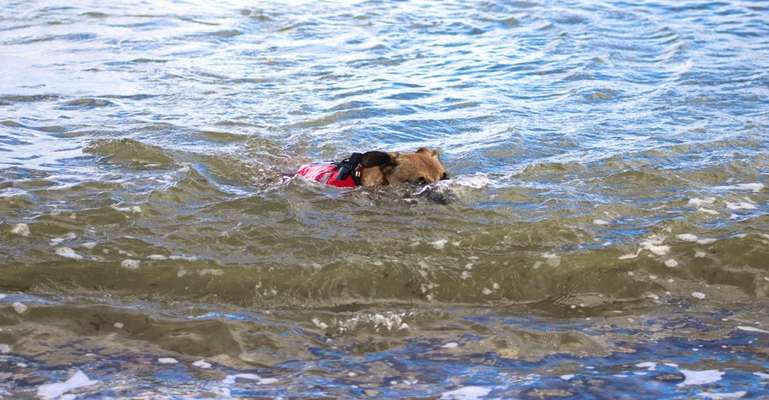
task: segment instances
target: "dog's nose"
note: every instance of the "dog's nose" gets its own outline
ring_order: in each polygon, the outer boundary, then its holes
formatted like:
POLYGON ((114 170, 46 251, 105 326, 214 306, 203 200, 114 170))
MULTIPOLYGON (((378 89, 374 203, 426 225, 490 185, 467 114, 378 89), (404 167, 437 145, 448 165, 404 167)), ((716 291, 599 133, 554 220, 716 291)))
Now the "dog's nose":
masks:
POLYGON ((447 173, 446 174, 445 172, 441 175, 440 180, 445 180, 449 179, 447 173))

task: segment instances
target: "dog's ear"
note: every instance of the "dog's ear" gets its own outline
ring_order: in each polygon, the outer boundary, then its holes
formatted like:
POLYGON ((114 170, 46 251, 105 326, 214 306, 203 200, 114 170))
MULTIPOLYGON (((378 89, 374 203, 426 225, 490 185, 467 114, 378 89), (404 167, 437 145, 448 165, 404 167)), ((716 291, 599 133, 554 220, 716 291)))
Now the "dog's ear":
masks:
POLYGON ((360 160, 360 165, 366 168, 371 167, 380 166, 380 167, 397 164, 396 160, 397 156, 397 153, 389 153, 378 151, 370 151, 363 154, 360 160))
POLYGON ((416 152, 417 153, 424 153, 434 157, 438 157, 438 153, 436 150, 432 150, 428 148, 424 147, 420 147, 416 152))

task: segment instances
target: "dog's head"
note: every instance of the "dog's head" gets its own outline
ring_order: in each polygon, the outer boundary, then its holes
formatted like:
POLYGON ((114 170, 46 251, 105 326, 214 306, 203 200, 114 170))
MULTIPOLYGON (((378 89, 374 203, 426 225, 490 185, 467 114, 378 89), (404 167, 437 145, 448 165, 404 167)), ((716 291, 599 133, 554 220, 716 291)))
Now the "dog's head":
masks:
POLYGON ((364 153, 360 163, 360 177, 362 186, 373 186, 404 183, 423 184, 433 183, 443 179, 448 179, 445 168, 439 159, 436 151, 425 148, 421 148, 413 153, 387 153, 375 151, 364 153))

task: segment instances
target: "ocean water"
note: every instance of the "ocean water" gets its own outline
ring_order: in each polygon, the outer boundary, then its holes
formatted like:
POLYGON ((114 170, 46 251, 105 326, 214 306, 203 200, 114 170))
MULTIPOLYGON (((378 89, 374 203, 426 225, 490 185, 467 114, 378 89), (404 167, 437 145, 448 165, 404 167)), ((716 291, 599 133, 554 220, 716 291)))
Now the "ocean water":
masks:
POLYGON ((762 398, 769 393, 769 5, 763 1, 269 1, 19 1, 0 1, 0 394, 7 397, 262 398, 337 398, 544 399, 762 398), (300 164, 342 159, 357 150, 411 151, 422 146, 438 149, 452 179, 424 189, 409 186, 337 191, 290 176, 300 164))

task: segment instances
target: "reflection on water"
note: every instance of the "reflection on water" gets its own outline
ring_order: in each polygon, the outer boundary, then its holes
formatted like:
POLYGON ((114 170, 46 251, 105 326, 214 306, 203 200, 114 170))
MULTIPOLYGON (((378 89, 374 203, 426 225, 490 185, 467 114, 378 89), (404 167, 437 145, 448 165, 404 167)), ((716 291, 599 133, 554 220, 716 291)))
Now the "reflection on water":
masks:
POLYGON ((547 398, 578 396, 600 398, 632 393, 641 398, 733 398, 766 395, 769 273, 765 262, 769 243, 767 130, 769 50, 767 8, 761 1, 594 4, 588 1, 271 3, 143 2, 62 4, 43 1, 8 1, 0 9, 0 298, 0 370, 4 395, 90 394, 104 396, 547 398), (422 192, 408 186, 339 192, 285 176, 307 161, 338 159, 360 149, 410 150, 423 146, 438 148, 452 178, 422 192))

